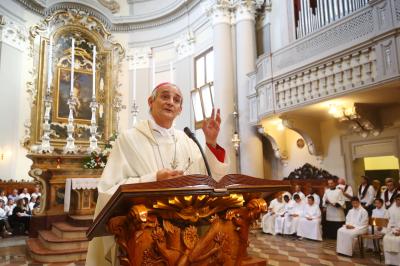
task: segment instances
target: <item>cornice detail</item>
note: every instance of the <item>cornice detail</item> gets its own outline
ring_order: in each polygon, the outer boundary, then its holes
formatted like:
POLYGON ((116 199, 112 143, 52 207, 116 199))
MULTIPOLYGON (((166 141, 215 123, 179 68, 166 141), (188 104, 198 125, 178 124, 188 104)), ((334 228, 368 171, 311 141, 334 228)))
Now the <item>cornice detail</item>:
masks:
POLYGON ((192 31, 188 31, 188 32, 184 34, 180 37, 174 41, 174 44, 176 52, 178 56, 178 59, 181 59, 190 55, 194 53, 195 38, 194 34, 192 31))
MULTIPOLYGON (((183 4, 174 10, 155 19, 133 22, 128 20, 129 18, 122 19, 121 21, 114 21, 119 19, 111 19, 97 10, 89 6, 83 4, 70 2, 57 3, 47 8, 38 4, 36 1, 26 0, 13 0, 25 7, 27 9, 42 16, 47 16, 51 15, 55 12, 62 10, 74 9, 83 11, 94 17, 95 17, 101 21, 109 31, 116 32, 125 32, 156 27, 170 23, 180 18, 185 15, 203 1, 201 0, 187 0, 188 4, 183 4)), ((100 0, 98 1, 110 3, 110 0, 100 0)))
POLYGON ((234 6, 235 7, 236 23, 241 21, 248 20, 255 21, 256 9, 256 7, 258 4, 256 0, 242 0, 235 3, 234 6))
POLYGON ((120 5, 114 0, 98 0, 99 3, 111 11, 113 14, 118 12, 120 9, 120 5))
POLYGON ((205 5, 204 8, 208 17, 212 18, 212 24, 213 26, 219 24, 231 24, 231 19, 233 6, 230 0, 208 0, 205 5))
POLYGON ((141 47, 137 48, 130 48, 128 52, 127 58, 129 69, 129 70, 133 70, 134 68, 138 69, 143 68, 149 68, 150 63, 150 59, 152 56, 152 51, 150 47, 141 47))
POLYGON ((5 43, 21 51, 23 51, 27 49, 28 34, 28 30, 22 25, 20 25, 2 15, 0 15, 0 41, 5 43))

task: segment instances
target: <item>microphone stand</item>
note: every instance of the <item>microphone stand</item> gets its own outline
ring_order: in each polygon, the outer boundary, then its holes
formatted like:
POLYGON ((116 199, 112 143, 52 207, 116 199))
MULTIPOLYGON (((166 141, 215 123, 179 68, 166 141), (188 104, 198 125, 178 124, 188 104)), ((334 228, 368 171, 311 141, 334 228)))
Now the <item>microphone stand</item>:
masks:
POLYGON ((209 165, 204 152, 200 144, 192 131, 187 127, 185 127, 184 130, 185 134, 191 139, 195 142, 199 149, 203 158, 206 168, 209 177, 210 176, 211 178, 211 173, 209 165))

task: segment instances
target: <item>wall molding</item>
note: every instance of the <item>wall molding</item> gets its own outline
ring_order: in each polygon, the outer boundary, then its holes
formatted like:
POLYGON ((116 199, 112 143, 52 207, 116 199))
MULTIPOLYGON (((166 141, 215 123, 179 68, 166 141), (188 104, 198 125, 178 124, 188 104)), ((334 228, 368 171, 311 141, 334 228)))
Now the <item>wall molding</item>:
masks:
POLYGON ((138 21, 138 19, 133 17, 126 17, 120 18, 107 16, 100 11, 93 7, 91 7, 82 3, 68 2, 57 3, 47 7, 39 4, 38 2, 31 0, 13 0, 21 5, 28 10, 41 16, 47 16, 59 10, 76 9, 83 11, 95 17, 101 21, 107 29, 113 32, 127 32, 135 30, 146 29, 161 26, 175 21, 185 15, 200 4, 202 0, 190 0, 182 2, 173 9, 169 9, 164 13, 159 12, 158 17, 154 17, 150 19, 142 19, 138 21))

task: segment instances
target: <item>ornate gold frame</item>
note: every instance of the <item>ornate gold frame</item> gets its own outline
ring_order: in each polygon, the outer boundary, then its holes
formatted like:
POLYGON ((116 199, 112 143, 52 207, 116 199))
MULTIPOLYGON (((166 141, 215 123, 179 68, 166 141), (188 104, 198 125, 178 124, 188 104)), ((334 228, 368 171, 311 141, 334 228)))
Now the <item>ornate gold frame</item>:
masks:
MULTIPOLYGON (((117 90, 118 86, 118 73, 121 66, 121 62, 125 54, 124 50, 120 44, 114 43, 111 39, 111 33, 107 31, 103 24, 96 18, 79 10, 61 10, 55 12, 39 24, 32 27, 30 31, 33 50, 37 57, 36 60, 37 69, 36 92, 34 104, 31 113, 31 138, 29 144, 39 144, 43 133, 42 128, 44 112, 44 104, 43 100, 46 92, 47 82, 47 63, 48 47, 50 36, 56 41, 63 36, 72 35, 80 36, 97 46, 97 55, 101 58, 103 58, 101 71, 103 72, 104 90, 103 95, 99 95, 99 91, 96 91, 96 99, 104 101, 104 126, 103 137, 98 140, 100 145, 104 144, 114 131, 118 129, 116 115, 119 110, 115 105, 121 95, 117 90)), ((51 122, 63 122, 56 119, 55 112, 58 107, 58 72, 59 66, 57 66, 52 80, 52 98, 53 98, 51 122)), ((56 139, 51 136, 51 141, 52 145, 59 148, 65 145, 66 139, 56 139)), ((86 147, 90 141, 77 139, 75 143, 86 147)), ((98 85, 100 81, 100 73, 96 70, 96 84, 98 85)), ((78 119, 74 123, 82 126, 87 123, 78 119)))

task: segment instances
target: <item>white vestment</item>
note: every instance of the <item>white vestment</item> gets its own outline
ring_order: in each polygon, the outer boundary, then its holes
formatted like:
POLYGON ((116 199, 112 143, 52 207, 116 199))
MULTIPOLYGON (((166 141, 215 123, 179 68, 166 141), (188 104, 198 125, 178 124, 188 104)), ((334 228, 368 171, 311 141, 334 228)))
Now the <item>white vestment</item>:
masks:
POLYGON ((340 189, 336 188, 337 189, 327 189, 324 194, 322 202, 324 208, 325 206, 326 210, 326 220, 329 221, 337 222, 341 222, 345 221, 344 206, 345 208, 345 198, 342 191, 340 189), (339 204, 342 207, 337 207, 333 205, 339 204), (328 204, 327 202, 328 201, 332 204, 328 204))
POLYGON ((376 194, 375 190, 372 185, 369 185, 369 186, 363 198, 362 199, 362 194, 366 188, 366 185, 361 185, 361 193, 359 189, 358 197, 360 200, 360 202, 365 204, 365 206, 369 206, 369 205, 373 204, 373 202, 375 198, 375 194, 376 194))
POLYGON ((262 217, 262 229, 264 233, 267 233, 275 235, 275 221, 277 214, 278 216, 284 212, 285 208, 285 204, 283 200, 280 203, 277 199, 273 199, 275 200, 272 200, 269 207, 269 211, 262 217))
POLYGON ((292 200, 294 200, 294 197, 296 194, 299 195, 300 198, 302 202, 305 202, 306 200, 306 198, 303 192, 299 191, 300 192, 294 192, 292 195, 292 200))
POLYGON ((357 237, 358 235, 366 233, 368 228, 368 224, 369 220, 368 213, 361 205, 356 209, 354 208, 350 209, 346 217, 346 224, 338 230, 337 235, 337 245, 336 249, 337 253, 343 254, 349 256, 353 256, 353 248, 357 241, 357 237), (352 229, 347 229, 345 225, 351 225, 355 227, 352 229))
MULTIPOLYGON (((351 197, 355 196, 354 195, 353 191, 352 186, 348 185, 347 186, 342 184, 338 184, 337 187, 338 188, 342 189, 344 194, 345 193, 347 194, 351 197)), ((349 198, 344 195, 345 200, 346 202, 350 202, 350 198, 349 198)))
POLYGON ((389 210, 389 222, 386 233, 383 239, 383 246, 385 258, 385 264, 400 265, 400 236, 396 236, 392 233, 400 231, 400 207, 397 206, 395 201, 389 210))
POLYGON ((313 205, 306 204, 303 209, 303 213, 299 220, 297 230, 297 236, 298 236, 310 239, 322 241, 321 218, 321 211, 318 205, 314 203, 313 205))
MULTIPOLYGON (((371 217, 374 218, 384 218, 388 219, 389 217, 389 213, 387 209, 383 206, 380 209, 376 208, 372 210, 372 214, 371 217)), ((369 249, 373 249, 374 248, 373 241, 370 239, 365 239, 364 242, 364 246, 369 249)), ((374 234, 385 234, 386 230, 386 228, 382 228, 382 229, 380 232, 376 226, 374 228, 374 234)), ((370 234, 372 233, 372 229, 370 225, 368 228, 368 233, 370 234)))
POLYGON ((307 200, 309 196, 313 196, 314 200, 314 204, 318 206, 320 206, 321 200, 319 195, 315 193, 311 194, 310 194, 306 196, 305 204, 306 202, 307 204, 307 200))
MULTIPOLYGON (((108 158, 108 162, 103 172, 98 185, 98 198, 94 217, 97 216, 120 185, 124 184, 148 182, 156 181, 156 174, 158 170, 165 168, 171 169, 171 165, 175 158, 177 165, 177 170, 185 170, 185 174, 207 174, 206 169, 200 151, 194 142, 186 136, 185 132, 174 129, 165 129, 160 127, 152 121, 140 121, 134 128, 130 129, 119 135, 108 158)), ((97 237, 90 241, 85 265, 89 266, 118 265, 118 261, 115 242, 113 236, 106 237, 97 237)), ((224 164, 219 161, 206 145, 205 153, 210 166, 213 178, 218 181, 222 176, 226 175, 229 167, 228 156, 226 156, 224 164)))
POLYGON ((23 193, 19 194, 18 198, 20 199, 24 198, 28 198, 28 202, 29 202, 31 197, 29 193, 23 193))
POLYGON ((303 212, 303 209, 304 205, 300 200, 300 204, 294 201, 290 201, 287 205, 286 203, 284 216, 282 218, 282 215, 277 217, 275 221, 275 233, 288 234, 290 235, 296 233, 299 219, 303 212), (293 215, 298 215, 296 216, 291 216, 293 215))
POLYGON ((6 196, 0 196, 0 200, 3 200, 4 201, 4 205, 7 205, 8 199, 6 196))

